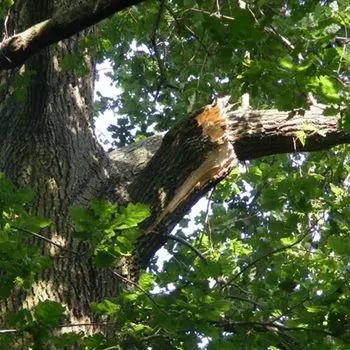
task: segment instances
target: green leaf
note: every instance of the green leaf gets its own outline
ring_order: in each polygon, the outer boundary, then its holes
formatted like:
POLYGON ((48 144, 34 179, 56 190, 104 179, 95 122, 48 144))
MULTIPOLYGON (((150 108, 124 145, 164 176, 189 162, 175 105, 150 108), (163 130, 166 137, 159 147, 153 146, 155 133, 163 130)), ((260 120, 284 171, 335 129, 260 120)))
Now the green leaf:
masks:
POLYGON ((70 215, 73 220, 75 229, 78 233, 82 234, 82 237, 87 240, 91 237, 92 233, 88 231, 90 231, 91 226, 96 226, 96 222, 90 213, 86 209, 79 207, 71 207, 69 213, 70 215))
POLYGON ((330 188, 331 190, 334 194, 337 199, 341 199, 344 195, 344 189, 341 188, 341 187, 334 185, 336 184, 330 183, 330 188))
POLYGON ((282 58, 279 63, 280 63, 281 67, 291 70, 293 69, 294 65, 289 59, 283 58, 282 58))
POLYGON ((251 167, 249 170, 250 173, 256 176, 261 177, 263 173, 262 172, 260 168, 258 167, 251 167))
POLYGON ((139 295, 137 293, 133 293, 129 292, 127 293, 123 293, 121 297, 123 301, 128 302, 132 302, 136 300, 137 300, 137 299, 139 295))
POLYGON ((341 120, 340 118, 339 124, 344 131, 346 132, 350 132, 350 108, 348 107, 341 115, 341 120))
POLYGON ((330 312, 328 315, 328 325, 331 332, 339 336, 340 335, 344 333, 347 327, 347 316, 343 314, 334 312, 330 312))
POLYGON ((53 223, 51 219, 43 217, 37 216, 29 216, 31 217, 26 217, 23 223, 22 224, 24 227, 30 230, 35 232, 39 232, 40 230, 49 226, 53 223))
POLYGON ((330 236, 328 239, 328 243, 330 248, 337 254, 343 255, 344 254, 349 254, 350 252, 350 241, 348 237, 344 237, 330 236))
POLYGON ((10 313, 7 320, 10 326, 12 327, 21 329, 33 324, 33 319, 32 315, 30 311, 26 309, 22 309, 15 313, 10 313))
POLYGON ((114 228, 121 230, 127 229, 135 227, 140 223, 150 216, 149 206, 139 203, 134 204, 130 202, 127 207, 121 208, 120 212, 115 223, 114 228))
POLYGON ((96 217, 97 217, 102 221, 106 221, 110 219, 111 219, 112 215, 116 213, 117 209, 116 205, 111 203, 110 202, 105 200, 99 201, 96 200, 92 202, 90 206, 92 210, 96 217))
POLYGON ((89 350, 104 349, 107 347, 108 347, 108 343, 106 339, 102 333, 98 333, 91 336, 88 336, 83 339, 82 345, 81 345, 83 349, 89 350))
POLYGON ((301 130, 296 132, 296 137, 298 141, 300 141, 301 144, 304 148, 306 141, 306 136, 307 136, 305 132, 301 130))
POLYGON ((155 278, 153 275, 145 272, 142 272, 142 273, 140 276, 138 284, 143 290, 148 291, 154 286, 155 278))
POLYGON ((280 239, 280 243, 281 242, 283 246, 288 246, 294 243, 296 239, 293 237, 284 237, 280 239))
POLYGON ((319 92, 323 94, 327 100, 331 101, 336 103, 340 101, 340 97, 338 93, 337 85, 334 80, 334 79, 328 76, 323 75, 319 76, 316 76, 311 78, 309 87, 315 89, 316 92, 319 92))
POLYGON ((52 301, 43 301, 38 304, 34 309, 34 316, 37 322, 41 325, 45 327, 52 328, 58 326, 65 316, 65 309, 60 303, 52 301))
POLYGON ((297 285, 297 283, 295 281, 291 280, 284 280, 279 283, 279 288, 287 292, 288 293, 292 293, 297 285))
POLYGON ((97 267, 102 268, 106 268, 111 266, 115 264, 116 260, 116 258, 107 251, 100 250, 99 252, 98 250, 94 257, 94 262, 97 267))
POLYGON ((102 302, 98 303, 92 303, 91 308, 93 312, 99 315, 104 316, 109 316, 115 314, 119 311, 120 307, 120 306, 108 299, 104 299, 102 302))
POLYGON ((76 72, 79 76, 83 76, 89 73, 85 63, 84 56, 80 53, 72 53, 64 56, 61 60, 60 65, 62 70, 65 71, 72 71, 76 72))
POLYGON ((55 337, 53 337, 53 343, 57 349, 67 349, 68 347, 76 345, 81 339, 82 338, 80 334, 72 332, 68 333, 65 333, 59 336, 55 337))

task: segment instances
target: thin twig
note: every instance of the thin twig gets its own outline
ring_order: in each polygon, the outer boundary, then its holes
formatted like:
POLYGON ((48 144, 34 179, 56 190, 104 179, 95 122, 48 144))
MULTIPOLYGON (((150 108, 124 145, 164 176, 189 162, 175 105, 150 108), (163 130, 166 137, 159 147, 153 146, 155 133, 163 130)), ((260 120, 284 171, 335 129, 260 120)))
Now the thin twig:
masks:
MULTIPOLYGON (((186 240, 186 237, 178 236, 180 235, 176 236, 169 234, 165 234, 167 235, 163 235, 167 238, 173 240, 186 246, 192 250, 203 262, 207 263, 207 262, 203 254, 196 248, 190 243, 186 240)), ((152 233, 160 235, 161 234, 157 231, 154 231, 150 230, 149 233, 152 233)))
POLYGON ((278 37, 286 47, 292 50, 296 49, 295 48, 295 46, 285 37, 279 33, 276 29, 271 26, 270 27, 266 27, 265 26, 264 31, 272 34, 278 37))
POLYGON ((209 212, 210 208, 211 201, 215 188, 215 186, 211 191, 208 197, 207 205, 206 210, 204 221, 205 229, 207 232, 209 237, 209 241, 212 248, 213 243, 212 240, 212 233, 211 229, 209 212))
POLYGON ((184 24, 185 25, 182 25, 177 17, 175 12, 166 4, 165 3, 165 7, 167 10, 172 16, 176 23, 181 29, 183 28, 187 30, 194 38, 198 40, 199 43, 206 52, 207 56, 210 52, 207 47, 202 40, 191 28, 184 24))
POLYGON ((213 17, 220 19, 226 19, 232 21, 236 20, 232 17, 220 14, 220 15, 216 13, 212 13, 208 11, 202 9, 192 8, 187 9, 190 11, 202 13, 210 16, 213 17))
POLYGON ((260 22, 258 20, 256 16, 249 5, 247 5, 247 9, 248 11, 251 15, 256 25, 260 26, 260 22))
POLYGON ((247 270, 251 268, 251 267, 255 265, 262 260, 270 256, 285 250, 289 249, 298 244, 305 238, 309 236, 308 235, 304 235, 299 238, 299 239, 292 243, 292 244, 275 249, 263 255, 250 263, 244 267, 228 281, 223 285, 219 287, 221 288, 219 289, 223 289, 227 287, 247 270))
POLYGON ((4 21, 4 36, 3 41, 7 39, 8 38, 9 38, 8 28, 8 24, 10 15, 10 9, 8 9, 8 11, 4 21))
POLYGON ((174 255, 172 257, 177 264, 185 269, 188 274, 190 271, 190 270, 189 266, 184 263, 184 262, 180 260, 174 255))
POLYGON ((178 235, 179 236, 176 236, 169 234, 165 236, 167 237, 166 238, 173 240, 184 245, 194 252, 203 262, 207 264, 207 262, 203 254, 195 247, 185 239, 185 238, 178 235))
MULTIPOLYGON (((114 325, 118 323, 116 322, 100 322, 98 323, 87 323, 69 324, 65 324, 54 327, 53 329, 58 329, 72 327, 90 327, 105 326, 114 325)), ((0 329, 0 334, 13 333, 17 333, 23 331, 19 329, 0 329)))
POLYGON ((12 333, 16 333, 20 331, 16 329, 0 329, 0 334, 12 333))
POLYGON ((271 322, 273 322, 273 323, 278 321, 283 317, 285 316, 292 311, 305 302, 310 299, 309 295, 305 297, 300 301, 294 305, 293 305, 290 307, 284 312, 272 319, 271 322))
POLYGON ((69 324, 65 324, 55 327, 56 328, 61 328, 78 327, 91 327, 106 326, 115 325, 119 322, 94 322, 90 323, 85 323, 69 324))
POLYGON ((80 256, 81 254, 79 253, 66 248, 55 242, 51 240, 44 236, 29 230, 18 226, 16 225, 11 225, 13 228, 23 232, 29 234, 46 242, 57 247, 58 248, 64 251, 80 256))
POLYGON ((212 12, 212 16, 218 17, 219 18, 221 17, 221 13, 220 0, 215 0, 214 3, 215 3, 214 5, 215 11, 212 12))
POLYGON ((347 44, 349 40, 348 37, 347 27, 345 25, 345 38, 348 39, 344 41, 342 49, 341 55, 339 59, 339 63, 338 67, 337 72, 339 75, 341 68, 343 59, 345 55, 346 49, 347 44))
POLYGON ((160 311, 166 315, 168 315, 164 310, 154 299, 150 294, 146 291, 137 283, 121 275, 117 272, 110 268, 110 272, 125 283, 131 284, 145 295, 147 296, 147 297, 158 309, 160 311))
MULTIPOLYGON (((246 321, 232 322, 221 321, 217 322, 212 322, 216 325, 223 328, 228 331, 233 331, 236 327, 253 326, 258 326, 264 328, 262 329, 271 330, 276 329, 284 331, 297 331, 310 332, 319 333, 334 337, 339 338, 339 337, 333 333, 326 330, 316 328, 300 327, 288 327, 278 323, 269 322, 263 323, 265 322, 251 321, 246 321)), ((349 343, 342 338, 340 339, 347 343, 349 343)))
POLYGON ((160 78, 157 90, 154 98, 154 102, 156 102, 158 98, 161 89, 164 84, 166 83, 167 79, 166 79, 164 63, 161 57, 160 53, 158 49, 156 37, 164 10, 165 6, 165 0, 160 0, 160 4, 158 13, 157 14, 156 20, 153 25, 152 30, 150 37, 150 41, 152 45, 155 57, 158 65, 160 76, 160 78))
POLYGON ((158 338, 167 338, 165 339, 169 338, 168 336, 163 334, 156 333, 148 336, 146 336, 140 339, 141 341, 145 342, 158 338))
POLYGON ((259 309, 263 310, 263 306, 255 301, 250 299, 249 299, 239 296, 228 295, 227 298, 230 299, 238 300, 244 302, 249 303, 253 305, 257 308, 261 308, 259 309))

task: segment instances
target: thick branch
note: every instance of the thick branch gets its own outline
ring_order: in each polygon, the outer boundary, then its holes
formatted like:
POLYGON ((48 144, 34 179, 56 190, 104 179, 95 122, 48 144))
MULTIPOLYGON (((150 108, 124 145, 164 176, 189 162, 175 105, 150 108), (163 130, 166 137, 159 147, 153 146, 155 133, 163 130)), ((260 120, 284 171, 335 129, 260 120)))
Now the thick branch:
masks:
MULTIPOLYGON (((296 115, 292 117, 290 112, 281 112, 276 110, 228 111, 230 125, 229 130, 229 136, 239 161, 249 160, 274 154, 317 151, 327 150, 337 145, 350 143, 350 134, 342 131, 338 128, 339 117, 322 116, 322 109, 316 109, 312 111, 306 111, 304 115, 296 115), (299 142, 301 135, 305 137, 303 143, 299 142)), ((128 182, 132 181, 135 176, 147 166, 151 159, 159 149, 165 134, 158 134, 143 141, 110 152, 110 158, 123 173, 129 174, 128 182)))
POLYGON ((88 0, 84 3, 79 3, 68 9, 61 9, 54 14, 53 17, 34 25, 23 32, 12 36, 5 40, 0 45, 0 70, 13 68, 21 65, 28 58, 44 48, 63 39, 68 38, 92 25, 97 23, 119 11, 137 4, 145 0, 88 0))
POLYGON ((230 124, 231 129, 230 133, 230 137, 239 160, 247 160, 275 154, 299 152, 305 152, 326 150, 339 144, 350 143, 350 134, 342 131, 338 128, 339 118, 326 116, 322 115, 323 110, 316 108, 310 111, 306 111, 303 115, 297 114, 292 117, 290 112, 281 112, 276 110, 254 111, 245 112, 235 111, 229 112, 230 124))
POLYGON ((143 227, 145 235, 138 245, 138 249, 142 266, 144 266, 157 249, 166 242, 166 236, 188 209, 216 183, 221 180, 238 161, 252 159, 273 154, 325 150, 342 143, 350 143, 350 134, 338 129, 338 117, 327 117, 322 115, 322 110, 317 109, 296 115, 275 110, 258 111, 242 110, 232 111, 226 99, 221 99, 218 104, 205 107, 167 133, 161 141, 161 135, 143 142, 111 153, 111 159, 125 172, 132 174, 126 181, 129 185, 130 201, 148 203, 152 209, 152 216, 143 227))

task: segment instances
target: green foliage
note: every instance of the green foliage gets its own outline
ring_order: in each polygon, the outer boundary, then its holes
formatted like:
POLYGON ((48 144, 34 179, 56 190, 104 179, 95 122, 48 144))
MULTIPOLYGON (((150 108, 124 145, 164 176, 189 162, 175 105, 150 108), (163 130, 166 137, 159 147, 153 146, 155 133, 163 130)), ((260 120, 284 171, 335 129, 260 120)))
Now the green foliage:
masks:
POLYGON ((114 314, 119 310, 120 306, 107 299, 105 299, 100 303, 96 303, 92 304, 92 311, 97 314, 101 315, 105 315, 107 316, 113 314, 114 314))
POLYGON ((13 84, 13 92, 16 97, 18 101, 23 101, 25 100, 28 87, 32 81, 36 74, 36 72, 31 70, 23 70, 18 72, 18 73, 15 77, 13 84))
POLYGON ((19 288, 29 289, 34 280, 36 273, 49 266, 49 261, 41 255, 35 247, 27 244, 29 238, 23 230, 27 230, 38 231, 42 228, 47 226, 51 223, 49 220, 33 216, 28 216, 25 209, 26 204, 32 200, 33 195, 32 191, 26 188, 18 189, 0 173, 0 276, 0 298, 6 298, 14 287, 19 288))
MULTIPOLYGON (((296 348, 311 349, 348 349, 350 340, 348 317, 350 291, 348 287, 349 273, 349 215, 350 199, 347 182, 349 166, 348 147, 342 147, 326 153, 319 153, 306 156, 280 156, 253 162, 245 169, 235 170, 215 191, 211 204, 212 214, 204 229, 199 229, 187 238, 205 255, 208 263, 204 264, 189 248, 172 241, 167 246, 173 255, 160 271, 155 264, 154 277, 149 274, 141 275, 138 288, 123 292, 117 299, 101 302, 95 310, 99 313, 113 318, 116 324, 114 343, 122 347, 129 343, 141 348, 198 349, 201 342, 206 341, 208 349, 230 349, 242 346, 248 348, 292 349, 296 348), (234 192, 231 184, 235 180, 234 192)), ((202 221, 208 216, 202 213, 202 221)))
MULTIPOLYGON (((84 338, 74 332, 54 337, 53 332, 62 325, 64 307, 45 300, 32 310, 24 309, 9 317, 9 325, 17 331, 0 337, 0 348, 8 348, 24 336, 28 338, 28 348, 48 348, 53 345, 62 350, 74 345, 82 349, 130 348, 145 349, 199 349, 201 344, 207 349, 349 349, 350 279, 350 236, 349 147, 339 147, 330 151, 305 155, 275 156, 250 162, 235 170, 215 188, 208 213, 200 213, 196 220, 200 227, 187 236, 188 241, 206 257, 206 264, 187 247, 171 240, 166 247, 172 256, 161 267, 154 261, 148 271, 141 274, 138 283, 119 294, 91 305, 94 314, 108 324, 108 337, 98 334, 84 338)), ((311 91, 318 102, 327 104, 326 115, 341 114, 340 126, 346 131, 350 131, 349 94, 350 59, 349 44, 350 9, 348 0, 328 1, 246 1, 246 9, 239 8, 239 1, 185 0, 166 0, 160 22, 156 22, 160 7, 158 1, 152 0, 128 9, 101 23, 93 35, 82 38, 80 52, 90 51, 98 62, 109 60, 113 68, 109 76, 122 91, 117 100, 105 97, 101 91, 95 106, 96 114, 110 108, 121 116, 111 128, 118 146, 150 135, 153 131, 166 130, 193 110, 208 103, 208 98, 229 93, 237 102, 245 91, 250 93, 252 108, 289 110, 296 108, 308 108, 306 95, 311 91), (339 37, 346 39, 339 44, 339 37)), ((18 188, 0 176, 0 297, 4 298, 15 288, 29 289, 37 273, 49 264, 27 241, 26 232, 36 233, 51 224, 48 219, 28 216, 24 207, 33 198, 30 190, 18 188)), ((88 209, 72 208, 71 213, 77 238, 89 243, 89 256, 99 268, 110 268, 122 257, 130 255, 135 241, 139 235, 138 225, 149 216, 149 207, 133 203, 122 209, 106 201, 94 201, 88 209)), ((61 62, 62 70, 72 70, 81 75, 85 74, 84 55, 80 53, 68 56, 61 62)), ((33 72, 20 73, 15 83, 15 92, 21 100, 33 72)), ((305 132, 300 132, 297 137, 301 143, 305 142, 305 132)), ((6 13, 1 2, 0 13, 6 13)))
MULTIPOLYGON (((212 199, 212 213, 204 229, 199 229, 187 238, 205 255, 208 263, 204 264, 189 248, 172 242, 167 245, 173 255, 160 271, 155 264, 156 288, 143 290, 143 276, 140 280, 139 289, 125 292, 113 302, 119 307, 115 312, 117 344, 132 343, 141 348, 197 349, 202 341, 206 340, 208 349, 231 349, 235 348, 272 349, 348 349, 350 340, 348 324, 350 290, 348 286, 349 276, 349 234, 350 222, 349 218, 350 196, 347 183, 349 166, 348 147, 342 147, 326 153, 318 153, 305 156, 280 156, 253 162, 246 169, 234 170, 230 177, 217 188, 212 199), (230 191, 232 179, 235 179, 235 191, 230 191)), ((202 223, 208 214, 202 213, 202 223)))
MULTIPOLYGON (((34 348, 40 349, 45 348, 51 343, 52 335, 52 329, 60 324, 64 317, 64 308, 60 303, 49 301, 40 302, 33 310, 23 309, 14 314, 10 314, 8 318, 9 327, 14 327, 20 335, 26 334, 26 335, 31 337, 34 348)), ((0 345, 2 341, 6 341, 4 339, 0 339, 0 345)))
MULTIPOLYGON (((52 224, 51 220, 27 214, 25 207, 33 198, 33 192, 26 188, 18 189, 0 173, 0 298, 7 298, 14 289, 30 289, 38 272, 50 266, 49 260, 40 254, 36 248, 29 243, 30 236, 40 238, 36 233, 52 224)), ((71 214, 75 227, 77 236, 90 244, 91 253, 97 266, 101 267, 108 267, 115 263, 116 259, 121 256, 130 255, 135 241, 139 234, 138 225, 150 215, 148 206, 138 203, 117 209, 116 206, 106 201, 95 201, 86 209, 77 207, 71 209, 71 214)), ((8 316, 8 326, 16 331, 7 335, 0 334, 0 347, 10 346, 24 336, 27 348, 46 348, 54 344, 58 349, 66 349, 66 346, 78 345, 85 349, 103 349, 109 342, 101 335, 96 335, 82 339, 81 335, 74 333, 69 333, 54 337, 53 332, 56 328, 60 327, 65 316, 65 308, 59 303, 51 301, 43 301, 32 309, 22 309, 8 316)), ((120 305, 115 303, 111 300, 106 299, 101 302, 91 305, 93 312, 102 316, 113 315, 120 309, 120 305)), ((152 275, 145 273, 140 278, 140 285, 143 291, 150 290, 154 283, 154 279, 152 275)))
POLYGON ((160 7, 158 1, 150 0, 121 13, 100 24, 99 31, 92 36, 83 39, 82 47, 94 53, 97 60, 109 59, 113 69, 109 75, 116 87, 122 90, 116 100, 105 97, 101 91, 96 106, 96 112, 102 112, 107 108, 115 110, 119 120, 110 127, 118 146, 133 141, 135 134, 148 136, 154 130, 166 130, 193 110, 208 103, 209 99, 222 94, 230 94, 233 101, 238 101, 244 92, 250 93, 252 107, 264 109, 274 107, 284 111, 296 108, 308 108, 307 93, 312 92, 317 101, 328 105, 327 112, 334 115, 341 111, 344 115, 343 125, 348 125, 349 113, 344 112, 349 104, 349 76, 350 58, 348 30, 350 21, 348 1, 344 0, 326 2, 289 0, 282 5, 277 1, 246 1, 246 9, 240 8, 239 1, 220 1, 218 9, 212 0, 167 1, 161 13, 161 20, 157 22, 160 7))
POLYGON ((85 63, 84 56, 83 54, 78 53, 74 53, 72 54, 67 55, 60 61, 60 66, 63 71, 72 71, 76 72, 79 76, 83 76, 87 74, 88 70, 85 63))
POLYGON ((139 235, 138 225, 147 218, 150 214, 148 206, 138 203, 134 204, 130 203, 125 207, 120 208, 119 212, 116 206, 107 201, 94 201, 88 209, 77 207, 71 209, 70 214, 73 220, 76 234, 81 239, 87 241, 90 245, 95 264, 100 267, 107 267, 113 265, 120 256, 130 256, 135 242, 139 235))
POLYGON ((6 17, 7 12, 10 7, 14 4, 14 0, 1 0, 0 3, 0 17, 2 18, 6 17))
POLYGON ((36 322, 44 327, 52 328, 59 325, 62 320, 63 320, 64 316, 64 309, 60 303, 49 301, 40 302, 35 308, 33 315, 36 322))
MULTIPOLYGON (((343 146, 328 152, 288 156, 276 156, 247 163, 245 168, 235 169, 226 180, 219 185, 212 196, 210 214, 202 212, 196 220, 202 226, 192 232, 187 238, 206 258, 206 264, 188 247, 171 240, 167 245, 172 257, 161 268, 153 263, 151 270, 141 274, 137 285, 112 298, 105 299, 90 306, 98 317, 108 320, 110 337, 98 334, 84 338, 75 332, 53 337, 53 331, 61 325, 64 309, 57 303, 45 302, 30 310, 23 309, 9 318, 10 326, 29 336, 30 344, 44 347, 54 343, 58 350, 76 344, 83 349, 103 349, 116 346, 122 349, 134 346, 143 349, 199 349, 202 343, 208 349, 230 349, 242 346, 246 348, 295 349, 348 349, 350 340, 348 323, 350 290, 348 286, 349 277, 350 225, 349 164, 348 147, 343 146)), ((137 227, 149 214, 148 208, 139 204, 130 204, 124 208, 119 208, 106 201, 95 201, 87 209, 75 208, 71 211, 78 237, 90 243, 95 263, 101 267, 109 267, 119 257, 129 253, 133 242, 125 232, 137 232, 137 227)), ((31 199, 30 191, 17 189, 2 177, 1 205, 9 212, 24 213, 22 202, 31 199)), ((18 335, 0 336, 0 345, 11 343, 18 335)))

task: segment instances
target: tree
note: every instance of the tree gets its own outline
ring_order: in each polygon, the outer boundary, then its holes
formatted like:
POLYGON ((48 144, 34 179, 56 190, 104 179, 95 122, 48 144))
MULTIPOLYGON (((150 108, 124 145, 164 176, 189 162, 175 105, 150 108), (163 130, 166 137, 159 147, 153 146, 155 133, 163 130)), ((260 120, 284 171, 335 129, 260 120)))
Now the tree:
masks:
POLYGON ((211 348, 231 348, 235 345, 257 348, 347 348, 349 340, 348 323, 348 215, 349 201, 347 173, 349 166, 346 146, 332 147, 349 143, 349 42, 347 35, 350 19, 348 2, 288 1, 262 1, 258 3, 225 1, 83 1, 74 5, 62 0, 53 1, 2 1, 4 39, 0 45, 1 93, 0 169, 9 180, 1 179, 2 241, 1 280, 3 287, 1 304, 2 344, 20 348, 66 348, 73 345, 95 350, 116 346, 123 348, 196 348, 200 339, 208 339, 211 348), (112 129, 118 149, 105 153, 93 133, 95 63, 109 58, 114 68, 112 77, 123 90, 116 101, 99 94, 95 112, 108 108, 116 109, 122 117, 112 129), (219 189, 213 194, 213 218, 201 238, 190 243, 170 233, 197 200, 215 186, 219 189), (153 276, 140 271, 148 266, 157 271, 151 257, 169 240, 174 254, 163 272, 158 271, 158 284, 163 292, 152 296, 153 276), (251 108, 241 108, 236 103, 245 92, 251 96, 251 108), (230 94, 232 106, 226 96, 209 105, 208 98, 230 94), (249 160, 247 171, 240 171, 238 163, 249 160), (81 340, 78 331, 88 334, 104 332, 81 340), (259 160, 254 159, 286 153, 295 154, 259 160), (149 138, 126 146, 136 136, 149 138), (328 151, 308 155, 296 152, 328 151), (307 96, 318 101, 310 107, 307 96), (164 135, 152 132, 170 130, 164 135))

